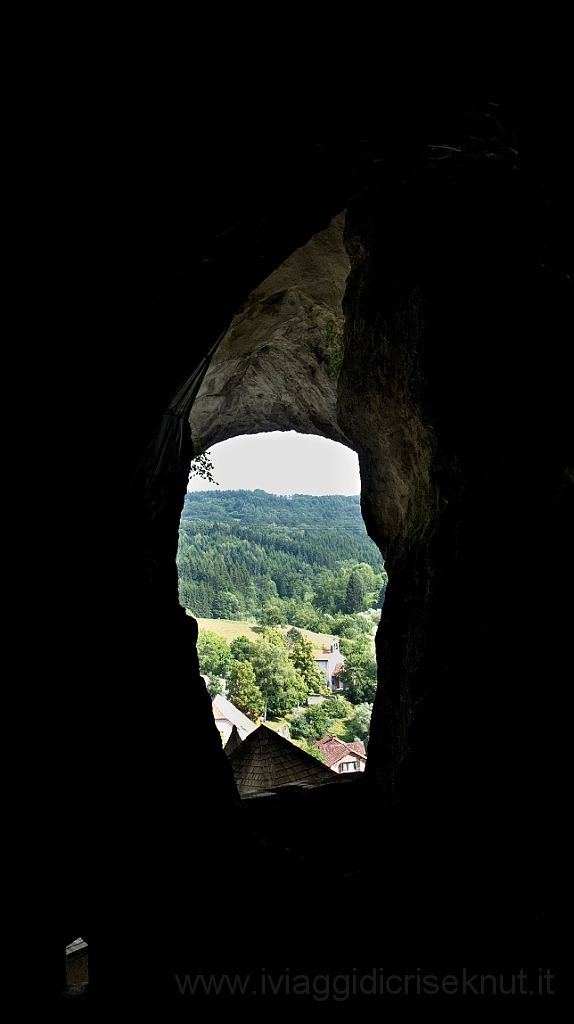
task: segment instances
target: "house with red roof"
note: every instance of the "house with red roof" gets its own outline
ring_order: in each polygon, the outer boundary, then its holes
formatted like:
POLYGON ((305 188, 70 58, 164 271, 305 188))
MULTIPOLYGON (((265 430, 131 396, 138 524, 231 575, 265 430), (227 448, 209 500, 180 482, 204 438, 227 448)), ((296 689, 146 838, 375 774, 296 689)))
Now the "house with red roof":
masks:
POLYGON ((324 756, 324 764, 334 772, 341 773, 365 771, 367 757, 363 741, 344 742, 335 735, 329 735, 315 744, 324 756))

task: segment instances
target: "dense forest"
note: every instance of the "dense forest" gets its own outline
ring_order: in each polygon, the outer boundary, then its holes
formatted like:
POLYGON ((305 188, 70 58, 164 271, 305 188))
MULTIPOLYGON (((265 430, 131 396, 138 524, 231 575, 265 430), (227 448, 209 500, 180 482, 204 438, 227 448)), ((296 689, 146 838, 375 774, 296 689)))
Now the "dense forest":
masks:
POLYGON ((382 606, 387 579, 382 556, 365 531, 358 496, 279 496, 257 490, 187 493, 181 519, 177 561, 181 604, 199 618, 258 619, 269 624, 288 624, 344 636, 345 617, 382 606))
POLYGON ((299 531, 310 530, 322 533, 330 529, 338 533, 352 533, 368 542, 365 550, 380 561, 380 555, 375 545, 369 540, 361 514, 359 496, 331 495, 318 496, 302 494, 280 496, 260 490, 196 491, 186 494, 181 520, 207 521, 250 526, 269 526, 288 527, 299 531))

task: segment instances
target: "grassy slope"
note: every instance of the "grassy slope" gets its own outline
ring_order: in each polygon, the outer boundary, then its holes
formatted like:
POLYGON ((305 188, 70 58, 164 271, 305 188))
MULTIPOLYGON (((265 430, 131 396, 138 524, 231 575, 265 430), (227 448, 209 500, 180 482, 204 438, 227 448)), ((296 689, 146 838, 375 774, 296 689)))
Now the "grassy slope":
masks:
POLYGON ((253 632, 252 626, 257 624, 255 623, 249 624, 245 622, 234 621, 219 619, 208 619, 198 618, 197 621, 200 629, 208 630, 221 636, 229 642, 240 636, 244 635, 250 640, 255 641, 259 638, 257 634, 253 632))
MULTIPOLYGON (((219 619, 209 619, 197 618, 200 629, 210 630, 230 642, 239 636, 246 635, 250 640, 255 641, 261 637, 252 628, 258 624, 254 622, 250 624, 244 622, 219 619)), ((332 636, 325 634, 320 634, 301 628, 300 632, 310 640, 316 648, 330 647, 332 636)), ((291 626, 280 627, 280 632, 286 634, 291 626)))

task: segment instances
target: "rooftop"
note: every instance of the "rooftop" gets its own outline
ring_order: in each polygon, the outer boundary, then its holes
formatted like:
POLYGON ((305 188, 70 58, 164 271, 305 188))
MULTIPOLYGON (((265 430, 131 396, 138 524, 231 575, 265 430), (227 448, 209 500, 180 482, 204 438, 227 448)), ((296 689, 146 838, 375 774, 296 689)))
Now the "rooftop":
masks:
POLYGON ((333 774, 327 766, 262 724, 255 730, 229 755, 240 796, 252 795, 291 785, 315 787, 333 782, 333 774))
POLYGON ((250 733, 256 728, 255 724, 229 701, 221 695, 217 695, 213 698, 212 705, 213 714, 215 720, 227 720, 233 725, 250 733))
POLYGON ((348 743, 344 742, 334 735, 330 735, 317 743, 316 745, 323 755, 325 759, 325 766, 329 767, 338 761, 343 757, 351 753, 359 755, 362 759, 366 760, 366 753, 363 741, 355 741, 348 743))

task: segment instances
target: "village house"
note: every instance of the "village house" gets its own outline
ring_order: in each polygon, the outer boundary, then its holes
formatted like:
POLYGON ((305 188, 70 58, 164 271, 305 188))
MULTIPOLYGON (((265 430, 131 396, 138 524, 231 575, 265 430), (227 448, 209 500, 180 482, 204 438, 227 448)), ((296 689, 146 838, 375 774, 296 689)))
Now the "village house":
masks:
POLYGON ((336 692, 342 691, 343 687, 339 680, 339 675, 344 666, 344 658, 339 649, 339 641, 335 638, 331 641, 330 648, 314 651, 314 657, 318 671, 326 673, 327 684, 331 690, 336 692))
POLYGON ((229 740, 234 726, 235 726, 241 740, 243 740, 252 732, 256 729, 256 725, 229 701, 221 695, 216 695, 212 702, 212 709, 217 728, 223 734, 225 743, 229 740))
POLYGON ((338 773, 361 772, 365 770, 367 757, 363 741, 344 742, 335 735, 329 735, 315 744, 323 755, 325 765, 333 771, 338 773))

